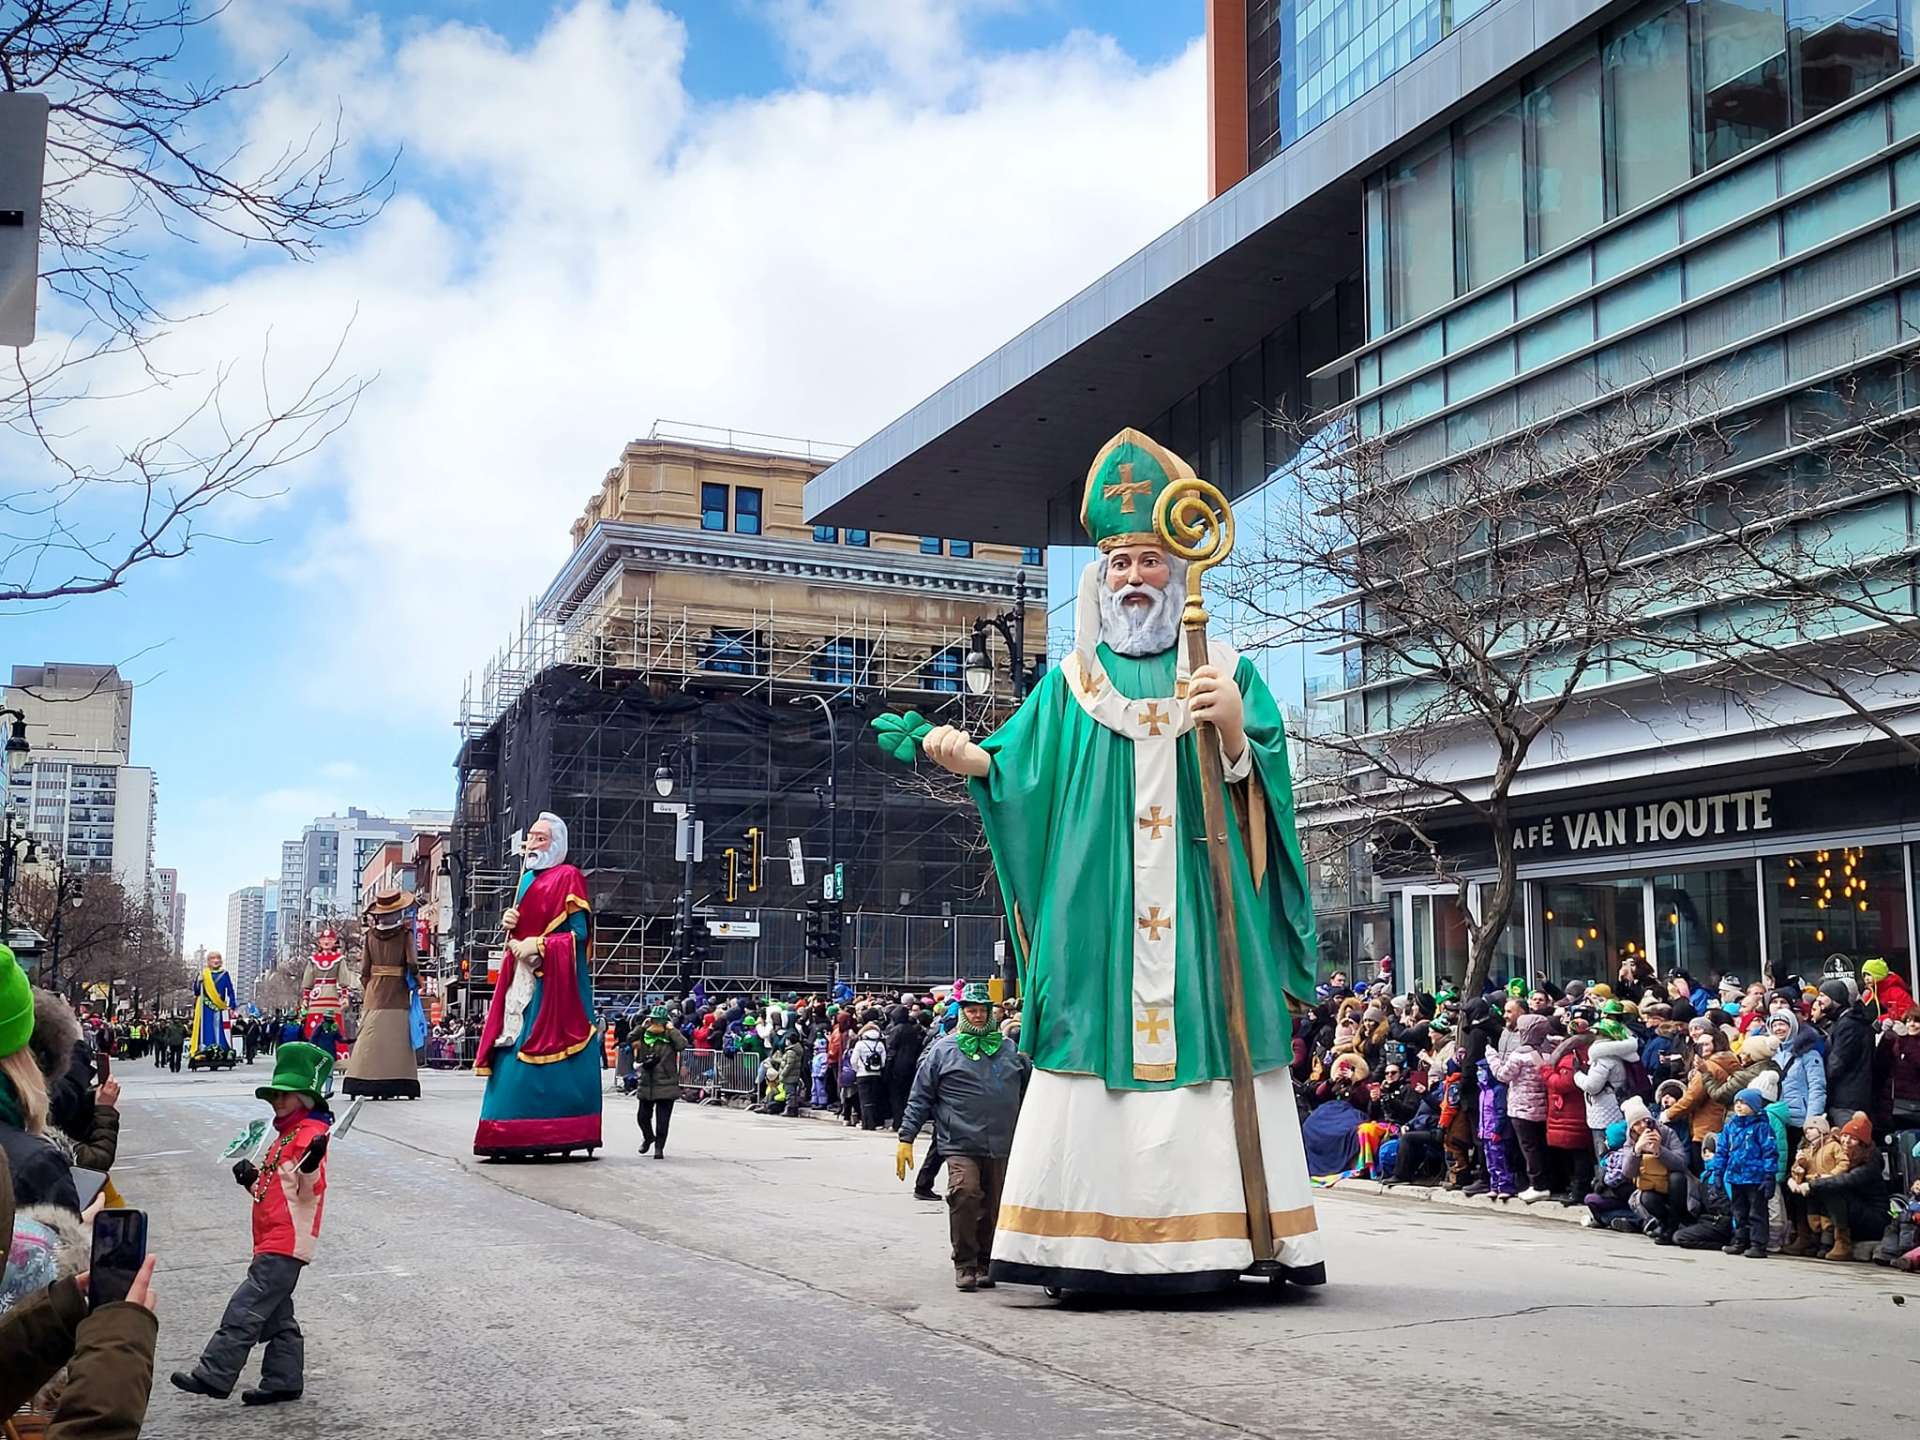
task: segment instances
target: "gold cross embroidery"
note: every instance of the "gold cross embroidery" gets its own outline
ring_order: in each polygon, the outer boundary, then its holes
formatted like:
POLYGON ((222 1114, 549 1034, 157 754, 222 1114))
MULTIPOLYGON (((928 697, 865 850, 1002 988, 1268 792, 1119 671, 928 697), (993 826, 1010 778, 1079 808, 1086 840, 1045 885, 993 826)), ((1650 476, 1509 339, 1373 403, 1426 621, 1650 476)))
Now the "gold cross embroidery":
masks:
POLYGON ((1106 687, 1106 681, 1102 673, 1096 670, 1081 669, 1081 689, 1089 700, 1097 700, 1106 687))
POLYGON ((1171 826, 1172 819, 1163 812, 1162 807, 1155 805, 1146 816, 1140 817, 1138 824, 1141 829, 1149 832, 1150 839, 1157 840, 1161 838, 1163 830, 1171 826))
POLYGON ((1181 700, 1188 699, 1190 683, 1188 678, 1181 678, 1176 681, 1175 692, 1175 698, 1181 700))
POLYGON ((1136 1021, 1136 1033, 1144 1033, 1147 1046, 1156 1046, 1160 1044, 1162 1033, 1170 1023, 1163 1018, 1158 1008, 1147 1008, 1142 1013, 1142 1017, 1136 1021))
POLYGON ((1161 937, 1160 931, 1170 929, 1173 922, 1170 917, 1162 915, 1160 905, 1151 905, 1147 913, 1139 918, 1137 922, 1138 927, 1147 932, 1150 941, 1157 942, 1161 937))
POLYGON ((1151 483, 1147 481, 1133 481, 1131 462, 1123 462, 1117 468, 1121 478, 1119 482, 1104 485, 1103 498, 1121 500, 1120 510, 1121 514, 1136 514, 1136 497, 1145 497, 1151 493, 1151 483))
POLYGON ((1160 737, 1164 726, 1171 723, 1171 716, 1155 702, 1147 705, 1139 714, 1139 722, 1147 729, 1149 736, 1160 737))

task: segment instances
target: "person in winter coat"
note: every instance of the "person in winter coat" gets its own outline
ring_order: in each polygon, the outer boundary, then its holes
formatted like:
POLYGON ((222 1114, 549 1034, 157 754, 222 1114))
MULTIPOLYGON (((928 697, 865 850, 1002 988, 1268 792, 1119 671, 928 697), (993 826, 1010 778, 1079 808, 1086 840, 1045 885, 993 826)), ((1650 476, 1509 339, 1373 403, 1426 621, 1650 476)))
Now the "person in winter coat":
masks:
POLYGON ((633 1039, 639 1126, 642 1138, 640 1153, 663 1159, 673 1108, 680 1096, 680 1054, 688 1046, 684 1035, 670 1024, 666 1006, 655 1005, 633 1039))
POLYGON ((862 1130, 874 1130, 889 1118, 888 1106, 887 1053, 885 1041, 877 1019, 868 1019, 862 1026, 851 1047, 851 1063, 858 1087, 862 1130))
POLYGON ((233 1166, 234 1178, 252 1197, 253 1257, 247 1272, 229 1302, 220 1325, 191 1370, 173 1372, 170 1384, 187 1393, 225 1400, 255 1344, 265 1343, 260 1386, 242 1393, 245 1405, 270 1405, 299 1399, 304 1388, 304 1338, 294 1314, 293 1291, 317 1247, 327 1188, 325 1161, 332 1119, 324 1100, 335 1056, 323 1046, 289 1042, 277 1048, 274 1075, 255 1094, 272 1105, 275 1137, 260 1166, 244 1158, 233 1166))
POLYGON ((36 1020, 33 991, 10 949, 0 944, 0 1151, 7 1159, 12 1177, 12 1198, 17 1206, 52 1205, 77 1213, 81 1208, 68 1157, 48 1136, 50 1099, 47 1081, 29 1045, 36 1020))
POLYGON ((1632 1207, 1633 1184, 1626 1170, 1633 1154, 1628 1138, 1628 1126, 1624 1119, 1611 1124, 1601 1136, 1601 1153, 1592 1186, 1583 1200, 1590 1213, 1585 1223, 1592 1228, 1609 1228, 1621 1233, 1629 1233, 1641 1229, 1645 1218, 1635 1214, 1632 1207))
MULTIPOLYGON (((158 1324, 152 1278, 157 1258, 150 1253, 136 1275, 126 1299, 89 1310, 85 1282, 79 1274, 66 1274, 0 1313, 0 1417, 10 1416, 63 1371, 66 1377, 45 1433, 47 1440, 132 1440, 141 1433, 148 1405, 158 1324)), ((0 1152, 0 1236, 14 1237, 16 1222, 11 1177, 4 1154, 0 1152)))
MULTIPOLYGON (((1485 996, 1477 996, 1464 1004, 1461 1011, 1460 1068, 1462 1122, 1450 1137, 1450 1144, 1466 1143, 1470 1148, 1472 1174, 1464 1188, 1467 1195, 1486 1193, 1493 1185, 1485 1141, 1476 1147, 1471 1144, 1483 1122, 1479 1096, 1480 1063, 1496 1045, 1503 1026, 1503 1019, 1485 996)), ((1507 1166, 1502 1177, 1510 1180, 1511 1172, 1507 1166)))
POLYGON ((1031 1067, 1028 1059, 991 1024, 991 1003, 985 983, 968 983, 955 1030, 933 1042, 920 1064, 897 1130, 896 1178, 904 1181, 913 1164, 913 1144, 918 1133, 931 1119, 936 1147, 947 1159, 950 1239, 956 1288, 966 1293, 996 1284, 989 1269, 1002 1188, 1021 1100, 1031 1067))
POLYGON ((1827 1117, 1834 1125, 1842 1125, 1857 1112, 1870 1110, 1873 1102, 1873 1026, 1866 1006, 1856 1001, 1846 980, 1836 978, 1823 983, 1817 1009, 1830 1017, 1826 1062, 1827 1078, 1827 1117))
POLYGON ((1790 1137, 1797 1151, 1799 1132, 1804 1131, 1809 1115, 1824 1115, 1828 1109, 1825 1059, 1818 1033, 1809 1025, 1803 1025, 1792 1011, 1778 1010, 1769 1017, 1769 1030, 1778 1044, 1774 1059, 1781 1072, 1780 1099, 1788 1106, 1790 1137))
POLYGON ((797 1030, 783 1031, 783 1042, 778 1051, 778 1083, 784 1094, 783 1114, 789 1117, 797 1117, 809 1096, 809 1074, 810 1048, 804 1036, 797 1030))
MULTIPOLYGON (((1571 1206, 1581 1205, 1593 1179, 1597 1155, 1592 1135, 1585 1120, 1585 1097, 1577 1082, 1577 1076, 1585 1067, 1586 1053, 1595 1038, 1590 1030, 1582 1028, 1559 1043, 1541 1070, 1547 1097, 1546 1134, 1549 1148, 1568 1157, 1567 1186, 1558 1196, 1560 1203, 1571 1206)), ((1578 1017, 1572 1022, 1580 1028, 1588 1022, 1578 1017)))
POLYGON ((1544 1070, 1551 1023, 1545 1015, 1526 1013, 1517 1018, 1514 1029, 1515 1044, 1504 1052, 1490 1057, 1492 1077, 1506 1087, 1506 1113, 1526 1175, 1527 1184, 1518 1197, 1529 1205, 1548 1197, 1548 1150, 1546 1128, 1548 1100, 1544 1070))
POLYGON ((1621 1103, 1628 1092, 1626 1062, 1638 1058, 1640 1048, 1622 1021, 1609 1016, 1594 1027, 1595 1040, 1588 1051, 1586 1068, 1577 1073, 1575 1078, 1585 1099, 1587 1126, 1595 1138, 1596 1148, 1607 1127, 1623 1117, 1621 1103))
POLYGON ((1724 1033, 1709 1025, 1688 1032, 1693 1051, 1691 1070, 1681 1098, 1663 1112, 1661 1118, 1671 1125, 1686 1121, 1690 1132, 1689 1152, 1694 1170, 1699 1170, 1704 1163, 1703 1146, 1706 1137, 1717 1134, 1724 1124, 1728 1103, 1717 1098, 1713 1092, 1724 1088, 1740 1067, 1739 1057, 1730 1052, 1724 1033))
POLYGON ((1877 1021, 1883 1018, 1897 1021, 1905 1018, 1914 1007, 1914 998, 1905 981, 1883 958, 1867 960, 1861 967, 1862 1000, 1872 1020, 1877 1021))
POLYGON ((1887 1133, 1920 1128, 1920 1012, 1910 1011, 1905 1017, 1893 1023, 1881 1036, 1877 1054, 1878 1067, 1884 1078, 1881 1097, 1887 1133))
MULTIPOLYGON (((1805 1198, 1815 1245, 1831 1230, 1832 1242, 1822 1258, 1832 1261, 1851 1261, 1856 1230, 1865 1238, 1876 1238, 1887 1205, 1879 1155, 1874 1144, 1871 1123, 1865 1113, 1857 1113, 1841 1126, 1813 1136, 1795 1159, 1788 1183, 1791 1191, 1805 1198)), ((1790 1253, 1810 1253, 1790 1246, 1790 1253)))
POLYGON ((1916 1178, 1908 1194, 1903 1197, 1873 1257, 1875 1263, 1908 1272, 1920 1267, 1920 1178, 1916 1178))
POLYGON ((1630 1154, 1623 1169, 1634 1185, 1633 1209, 1645 1219, 1644 1230, 1659 1245, 1673 1245, 1676 1230, 1690 1218, 1690 1176, 1685 1145, 1676 1132, 1653 1118, 1646 1103, 1637 1096, 1629 1096, 1621 1106, 1628 1125, 1627 1146, 1630 1154))
POLYGON ((1723 1248, 1732 1237, 1731 1199, 1716 1154, 1718 1133, 1706 1136, 1702 1146, 1703 1179, 1700 1189, 1700 1207, 1694 1217, 1674 1233, 1675 1244, 1681 1248, 1706 1250, 1723 1248))
POLYGON ((1763 1113, 1767 1102, 1761 1092, 1746 1088, 1736 1095, 1732 1111, 1717 1141, 1716 1164, 1732 1199, 1733 1226, 1732 1239, 1723 1249, 1726 1254, 1744 1254, 1749 1258, 1767 1258, 1768 1204, 1778 1160, 1778 1148, 1773 1129, 1763 1113))

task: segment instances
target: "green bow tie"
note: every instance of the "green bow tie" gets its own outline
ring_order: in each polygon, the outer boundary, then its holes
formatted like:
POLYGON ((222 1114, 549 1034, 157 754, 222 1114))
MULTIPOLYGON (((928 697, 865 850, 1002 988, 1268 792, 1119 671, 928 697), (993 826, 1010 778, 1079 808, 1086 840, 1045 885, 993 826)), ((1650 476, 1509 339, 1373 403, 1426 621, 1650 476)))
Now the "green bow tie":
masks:
POLYGON ((975 1034, 959 1029, 956 1033, 957 1043, 963 1055, 970 1059, 990 1057, 997 1053, 1005 1037, 997 1029, 975 1034))

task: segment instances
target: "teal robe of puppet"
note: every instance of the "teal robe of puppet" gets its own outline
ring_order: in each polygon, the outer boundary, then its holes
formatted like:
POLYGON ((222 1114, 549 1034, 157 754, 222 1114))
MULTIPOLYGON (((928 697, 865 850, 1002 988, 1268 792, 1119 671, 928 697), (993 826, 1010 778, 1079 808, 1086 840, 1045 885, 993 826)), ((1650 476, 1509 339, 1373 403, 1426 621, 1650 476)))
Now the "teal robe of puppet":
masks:
MULTIPOLYGON (((993 855, 1021 968, 1021 1047, 1041 1070, 1098 1075, 1114 1090, 1167 1089, 1231 1077, 1218 969, 1215 909, 1205 838, 1197 731, 1179 737, 1179 837, 1175 1003, 1176 1071, 1170 1082, 1134 1078, 1132 1034, 1134 768, 1130 740, 1102 726, 1074 699, 1066 671, 1055 667, 1003 727, 981 743, 994 762, 987 778, 969 781, 993 855)), ((1242 657, 1235 677, 1242 693, 1253 766, 1247 781, 1226 785, 1234 892, 1253 1070, 1257 1074, 1291 1064, 1292 1026, 1284 997, 1311 998, 1316 933, 1293 816, 1290 770, 1281 714, 1259 673, 1242 657), (1244 828, 1264 809, 1267 869, 1256 891, 1244 828), (1265 807, 1248 803, 1255 780, 1265 793, 1265 807)), ((1102 644, 1098 656, 1111 684, 1128 700, 1173 695, 1176 651, 1143 658, 1122 657, 1102 644)))

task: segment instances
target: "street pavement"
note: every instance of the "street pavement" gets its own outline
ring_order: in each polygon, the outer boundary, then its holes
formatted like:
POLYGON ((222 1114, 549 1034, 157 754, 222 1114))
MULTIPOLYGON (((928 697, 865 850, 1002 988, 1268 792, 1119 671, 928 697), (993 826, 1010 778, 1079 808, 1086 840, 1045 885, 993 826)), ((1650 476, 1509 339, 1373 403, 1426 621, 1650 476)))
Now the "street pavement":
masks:
POLYGON ((424 1100, 371 1105, 331 1154, 324 1234, 295 1299, 307 1340, 307 1398, 269 1412, 180 1395, 164 1376, 193 1362, 251 1254, 246 1200, 218 1153, 263 1106, 250 1093, 269 1071, 265 1060, 221 1076, 178 1076, 127 1063, 118 1188, 151 1216, 162 1315, 150 1437, 574 1437, 696 1435, 810 1437, 1320 1437, 1765 1435, 1771 1440, 1869 1440, 1913 1434, 1920 1421, 1920 1280, 1876 1268, 1656 1250, 1647 1241, 1536 1219, 1330 1192, 1318 1201, 1332 1282, 1321 1292, 1242 1293, 1173 1303, 1054 1302, 1025 1287, 962 1295, 952 1290, 943 1207, 913 1201, 894 1177, 891 1135, 680 1104, 666 1160, 641 1158, 631 1104, 608 1096, 605 1152, 594 1162, 484 1165, 469 1153, 481 1084, 471 1076, 427 1073, 424 1100))

